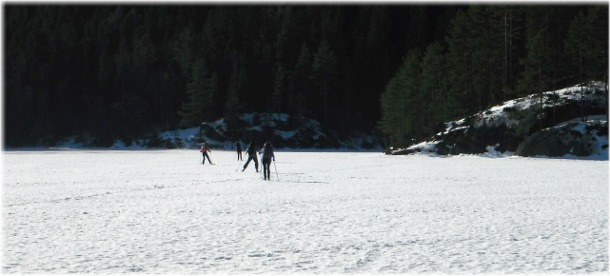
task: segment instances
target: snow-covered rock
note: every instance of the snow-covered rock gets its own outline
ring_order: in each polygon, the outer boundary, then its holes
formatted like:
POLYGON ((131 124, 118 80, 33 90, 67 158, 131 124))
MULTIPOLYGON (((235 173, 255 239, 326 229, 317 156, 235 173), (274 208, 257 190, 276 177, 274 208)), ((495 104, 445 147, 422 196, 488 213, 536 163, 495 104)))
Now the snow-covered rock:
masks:
POLYGON ((237 141, 246 144, 252 141, 261 144, 267 141, 271 141, 275 147, 280 148, 371 148, 379 148, 379 139, 371 135, 363 135, 359 137, 352 137, 341 139, 331 131, 325 130, 318 121, 310 119, 298 119, 284 113, 247 113, 239 115, 232 128, 230 128, 225 118, 203 124, 199 127, 182 130, 164 132, 160 136, 159 146, 167 148, 196 148, 203 142, 217 148, 232 149, 237 141))
MULTIPOLYGON (((502 104, 460 120, 446 123, 446 129, 432 137, 429 141, 423 142, 404 149, 396 149, 385 151, 390 154, 408 154, 416 152, 426 152, 444 155, 453 154, 480 154, 488 152, 488 147, 493 146, 495 151, 502 152, 516 152, 520 155, 523 151, 517 152, 517 148, 523 143, 539 131, 561 125, 578 118, 584 118, 589 115, 606 114, 608 95, 605 82, 591 82, 555 91, 542 92, 542 102, 539 94, 533 94, 525 97, 507 101, 502 104)), ((597 125, 606 122, 606 131, 596 131, 599 141, 607 141, 607 115, 591 124, 597 125)), ((573 139, 564 143, 574 145, 579 141, 573 139)), ((571 139, 569 135, 560 139, 571 139)), ((546 131, 547 134, 552 133, 560 133, 546 131)), ((607 155, 600 157, 608 159, 607 155)), ((590 153, 597 154, 597 150, 590 153)), ((578 147, 587 147, 584 144, 578 147)), ((541 147, 539 142, 537 147, 541 147)))
POLYGON ((554 157, 572 155, 581 157, 590 156, 608 156, 608 123, 605 116, 599 116, 604 118, 586 120, 584 122, 578 119, 545 129, 535 133, 520 144, 515 154, 522 156, 545 156, 554 157))

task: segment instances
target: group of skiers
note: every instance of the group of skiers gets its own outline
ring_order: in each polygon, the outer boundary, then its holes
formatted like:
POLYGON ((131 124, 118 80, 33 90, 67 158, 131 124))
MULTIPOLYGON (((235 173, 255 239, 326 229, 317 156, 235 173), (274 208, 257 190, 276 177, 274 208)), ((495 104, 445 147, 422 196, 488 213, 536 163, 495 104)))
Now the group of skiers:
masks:
MULTIPOLYGON (((266 142, 260 150, 254 142, 250 142, 245 150, 248 155, 248 158, 243 167, 242 172, 246 169, 250 162, 253 161, 255 165, 256 172, 259 172, 258 167, 259 167, 257 154, 260 154, 262 162, 264 179, 266 180, 270 180, 270 166, 272 161, 275 161, 275 157, 272 146, 270 142, 266 142)), ((206 143, 202 143, 200 150, 202 154, 203 158, 202 164, 205 164, 206 157, 211 165, 213 164, 207 152, 211 152, 209 148, 206 143)), ((238 161, 243 161, 242 154, 242 149, 240 141, 235 143, 236 148, 238 161)))

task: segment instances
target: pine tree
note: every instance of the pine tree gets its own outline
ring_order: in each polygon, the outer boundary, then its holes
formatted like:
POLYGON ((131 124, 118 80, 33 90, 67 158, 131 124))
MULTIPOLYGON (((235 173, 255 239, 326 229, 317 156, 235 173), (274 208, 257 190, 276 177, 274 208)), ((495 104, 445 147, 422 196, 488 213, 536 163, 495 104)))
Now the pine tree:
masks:
MULTIPOLYGON (((562 7, 530 7, 526 13, 526 44, 527 54, 522 60, 523 69, 521 78, 517 87, 522 94, 526 94, 537 93, 539 98, 538 107, 538 112, 542 112, 543 108, 543 92, 551 90, 555 90, 558 82, 561 82, 569 76, 569 70, 566 70, 566 60, 563 56, 563 43, 567 29, 566 16, 570 16, 570 9, 562 7)), ((542 129, 542 120, 539 126, 542 129)))
POLYGON ((502 58, 501 68, 500 72, 501 76, 501 94, 498 100, 503 101, 516 97, 516 87, 519 76, 519 58, 524 54, 524 29, 523 8, 512 6, 502 6, 496 10, 492 19, 492 24, 496 25, 497 35, 497 39, 502 42, 501 46, 502 58))
POLYGON ((401 128, 401 120, 406 120, 401 109, 403 106, 399 104, 401 95, 400 94, 401 88, 397 75, 388 82, 385 90, 381 96, 381 108, 382 114, 381 119, 378 123, 378 128, 387 138, 390 147, 395 147, 406 146, 400 134, 406 130, 401 128))
POLYGON ((436 126, 452 118, 456 112, 455 101, 453 95, 449 94, 447 88, 445 79, 446 71, 446 60, 443 52, 444 50, 439 43, 434 43, 429 45, 422 60, 421 93, 423 97, 422 102, 424 109, 420 116, 423 117, 421 121, 424 132, 429 133, 433 131, 436 126))
POLYGON ((605 79, 607 72, 608 61, 607 57, 608 51, 608 27, 608 16, 607 9, 602 6, 596 6, 588 9, 577 14, 570 25, 566 40, 565 48, 569 58, 571 67, 575 69, 580 80, 586 80, 605 79))
POLYGON ((224 111, 224 115, 228 125, 229 131, 230 133, 237 126, 238 120, 238 116, 243 107, 242 104, 241 95, 246 94, 246 90, 248 85, 248 79, 247 72, 244 65, 239 63, 237 58, 233 63, 233 71, 229 80, 229 85, 227 93, 228 94, 225 102, 224 111))
POLYGON ((205 61, 200 61, 195 63, 191 80, 187 86, 187 90, 189 97, 189 102, 184 103, 179 113, 181 119, 180 124, 183 127, 190 127, 197 126, 201 123, 211 119, 214 113, 215 98, 218 91, 218 78, 216 74, 210 75, 207 71, 205 61))
MULTIPOLYGON (((568 31, 565 46, 565 50, 569 57, 569 63, 573 73, 581 82, 585 82, 593 80, 603 80, 607 81, 608 71, 608 61, 607 57, 608 51, 608 44, 607 39, 608 33, 608 29, 602 26, 608 26, 608 16, 607 9, 602 6, 596 6, 580 12, 574 17, 568 31)), ((586 114, 586 110, 581 110, 584 116, 586 114)))
POLYGON ((283 96, 286 92, 287 72, 281 64, 278 64, 274 71, 275 78, 274 79, 274 89, 271 98, 271 103, 272 111, 277 112, 281 112, 283 108, 282 101, 283 96))
POLYGON ((297 57, 302 36, 304 31, 301 23, 300 25, 302 10, 298 7, 290 6, 280 8, 281 22, 275 43, 276 55, 276 60, 283 64, 294 64, 295 60, 297 57))
POLYGON ((455 17, 452 21, 446 40, 448 45, 447 62, 448 69, 446 78, 451 85, 449 87, 449 93, 453 95, 457 95, 461 105, 466 109, 460 114, 468 114, 477 112, 479 104, 476 98, 474 85, 476 72, 474 66, 474 54, 477 50, 470 27, 470 19, 465 11, 458 11, 455 17))
POLYGON ((311 84, 312 76, 312 62, 313 58, 309 49, 304 42, 301 47, 300 53, 296 64, 294 69, 294 73, 292 79, 295 88, 297 101, 296 113, 296 117, 299 118, 303 117, 311 101, 312 93, 313 88, 311 84))
POLYGON ((450 88, 455 95, 460 95, 460 104, 468 109, 466 113, 473 113, 498 103, 510 97, 513 93, 519 70, 518 63, 522 47, 520 11, 513 7, 473 5, 465 11, 459 11, 451 24, 446 41, 448 45, 447 61, 449 66, 448 75, 451 84, 450 88))
POLYGON ((518 88, 521 94, 535 93, 556 89, 558 83, 565 83, 571 73, 565 56, 563 47, 571 20, 572 8, 559 6, 547 7, 536 7, 531 7, 526 10, 526 47, 527 53, 520 63, 523 66, 522 75, 519 82, 518 88))
POLYGON ((172 43, 172 47, 171 49, 174 60, 180 65, 182 72, 190 74, 190 68, 194 58, 195 54, 195 49, 194 44, 195 38, 192 30, 190 30, 194 27, 189 26, 181 31, 176 40, 172 43))
POLYGON ((322 106, 323 122, 328 123, 329 100, 332 87, 332 82, 336 73, 337 59, 335 53, 330 48, 328 43, 325 39, 320 45, 316 54, 315 54, 312 66, 314 77, 319 87, 322 100, 322 106))
POLYGON ((379 130, 387 137, 392 147, 405 147, 409 145, 414 141, 424 136, 419 127, 421 118, 418 112, 418 105, 422 103, 417 99, 420 97, 421 87, 420 79, 421 77, 421 52, 417 49, 408 52, 403 59, 403 63, 396 74, 388 83, 385 90, 381 96, 382 117, 378 125, 379 130))
POLYGON ((426 95, 422 88, 422 51, 417 48, 408 52, 403 61, 402 69, 398 77, 402 87, 401 96, 399 102, 402 106, 401 110, 404 118, 401 123, 402 135, 401 139, 403 143, 408 145, 430 135, 426 131, 420 124, 423 119, 421 114, 425 112, 427 104, 423 102, 426 95))

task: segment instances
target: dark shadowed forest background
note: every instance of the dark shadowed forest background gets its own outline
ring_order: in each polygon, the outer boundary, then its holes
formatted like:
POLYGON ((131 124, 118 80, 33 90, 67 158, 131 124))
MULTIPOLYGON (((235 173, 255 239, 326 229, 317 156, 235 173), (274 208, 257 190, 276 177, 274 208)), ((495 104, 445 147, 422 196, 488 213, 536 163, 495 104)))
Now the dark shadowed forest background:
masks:
POLYGON ((82 4, 13 4, 4 4, 4 108, 5 146, 47 146, 69 136, 87 137, 98 146, 109 146, 117 139, 128 141, 173 129, 195 127, 202 122, 225 118, 230 128, 238 114, 248 112, 288 113, 294 125, 307 118, 318 120, 323 127, 345 136, 376 133, 391 145, 405 145, 433 134, 445 121, 481 110, 508 99, 563 87, 590 80, 608 81, 608 4, 568 5, 409 5, 405 4, 291 5, 258 4, 250 5, 174 4, 118 5, 82 4))

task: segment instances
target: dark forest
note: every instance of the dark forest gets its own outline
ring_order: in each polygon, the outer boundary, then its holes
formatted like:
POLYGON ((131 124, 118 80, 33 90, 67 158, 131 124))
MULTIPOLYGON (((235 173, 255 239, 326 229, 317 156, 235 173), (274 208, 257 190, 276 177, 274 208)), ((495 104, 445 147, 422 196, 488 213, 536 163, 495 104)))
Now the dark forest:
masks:
POLYGON ((132 5, 4 4, 4 146, 50 146, 68 136, 87 137, 97 146, 109 146, 117 139, 130 141, 166 130, 194 127, 203 122, 224 118, 230 123, 238 114, 246 112, 279 112, 289 114, 295 125, 302 118, 317 119, 325 127, 346 136, 377 132, 390 145, 405 145, 434 133, 442 122, 484 109, 507 99, 591 80, 608 81, 608 5, 590 5, 384 5, 214 5, 192 4, 132 5))

